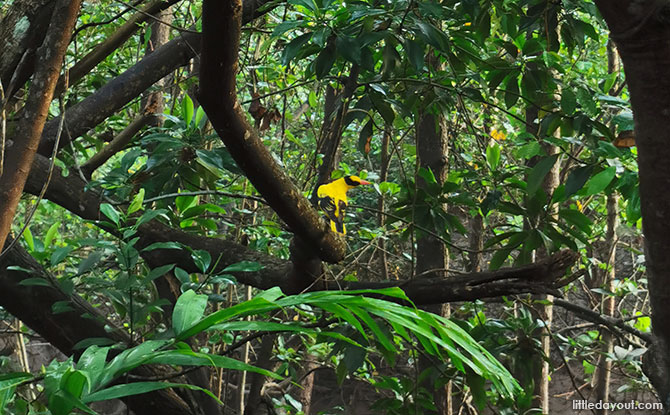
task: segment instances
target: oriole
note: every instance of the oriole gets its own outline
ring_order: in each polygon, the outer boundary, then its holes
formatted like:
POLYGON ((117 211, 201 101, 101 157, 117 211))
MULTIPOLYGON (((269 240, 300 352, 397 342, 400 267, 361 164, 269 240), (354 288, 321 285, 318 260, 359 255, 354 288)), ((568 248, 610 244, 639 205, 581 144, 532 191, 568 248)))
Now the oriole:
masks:
POLYGON ((349 175, 336 180, 330 183, 319 186, 317 190, 317 194, 319 206, 325 213, 327 218, 330 222, 331 230, 343 234, 347 233, 344 223, 344 217, 347 205, 347 191, 360 185, 366 185, 371 183, 353 175, 349 175))

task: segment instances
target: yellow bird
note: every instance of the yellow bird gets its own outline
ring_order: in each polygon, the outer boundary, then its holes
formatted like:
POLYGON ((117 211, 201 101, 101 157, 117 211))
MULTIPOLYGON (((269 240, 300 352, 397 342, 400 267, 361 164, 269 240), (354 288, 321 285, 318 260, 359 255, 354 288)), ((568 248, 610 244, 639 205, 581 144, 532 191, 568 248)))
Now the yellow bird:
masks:
POLYGON ((347 205, 347 191, 357 186, 370 184, 371 183, 361 179, 356 175, 345 176, 330 183, 319 186, 317 190, 318 204, 325 213, 327 218, 330 222, 331 230, 342 234, 346 233, 344 222, 344 217, 347 205))

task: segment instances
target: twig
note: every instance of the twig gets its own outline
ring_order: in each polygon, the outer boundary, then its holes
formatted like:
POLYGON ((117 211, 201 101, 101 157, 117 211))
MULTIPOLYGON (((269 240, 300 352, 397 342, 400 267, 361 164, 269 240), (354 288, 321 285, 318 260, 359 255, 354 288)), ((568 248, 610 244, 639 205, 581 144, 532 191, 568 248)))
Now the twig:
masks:
MULTIPOLYGON (((266 205, 268 204, 263 198, 255 196, 238 194, 215 190, 206 190, 204 191, 197 191, 167 194, 144 200, 144 203, 149 203, 160 200, 174 198, 181 196, 188 196, 211 195, 217 195, 235 198, 247 199, 257 201, 266 205)), ((120 205, 127 202, 116 202, 113 204, 120 205)))

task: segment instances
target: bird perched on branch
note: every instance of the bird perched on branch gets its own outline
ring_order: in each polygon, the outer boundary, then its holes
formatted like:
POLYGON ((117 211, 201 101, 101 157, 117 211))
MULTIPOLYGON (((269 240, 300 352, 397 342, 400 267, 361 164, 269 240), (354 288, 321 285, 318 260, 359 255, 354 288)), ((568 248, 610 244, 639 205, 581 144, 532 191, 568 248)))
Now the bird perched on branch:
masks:
POLYGON ((357 176, 349 175, 336 180, 330 183, 319 186, 317 190, 317 194, 319 206, 325 213, 327 218, 330 222, 331 230, 343 234, 347 233, 344 223, 344 217, 347 204, 347 191, 360 185, 366 185, 371 183, 361 179, 357 176))

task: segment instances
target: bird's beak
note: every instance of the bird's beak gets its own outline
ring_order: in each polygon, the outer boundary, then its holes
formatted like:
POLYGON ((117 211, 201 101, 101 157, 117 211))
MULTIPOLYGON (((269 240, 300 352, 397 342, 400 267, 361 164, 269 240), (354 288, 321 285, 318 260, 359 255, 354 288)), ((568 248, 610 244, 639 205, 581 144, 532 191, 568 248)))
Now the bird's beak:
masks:
POLYGON ((368 185, 372 183, 364 180, 361 180, 360 183, 362 185, 368 185))

